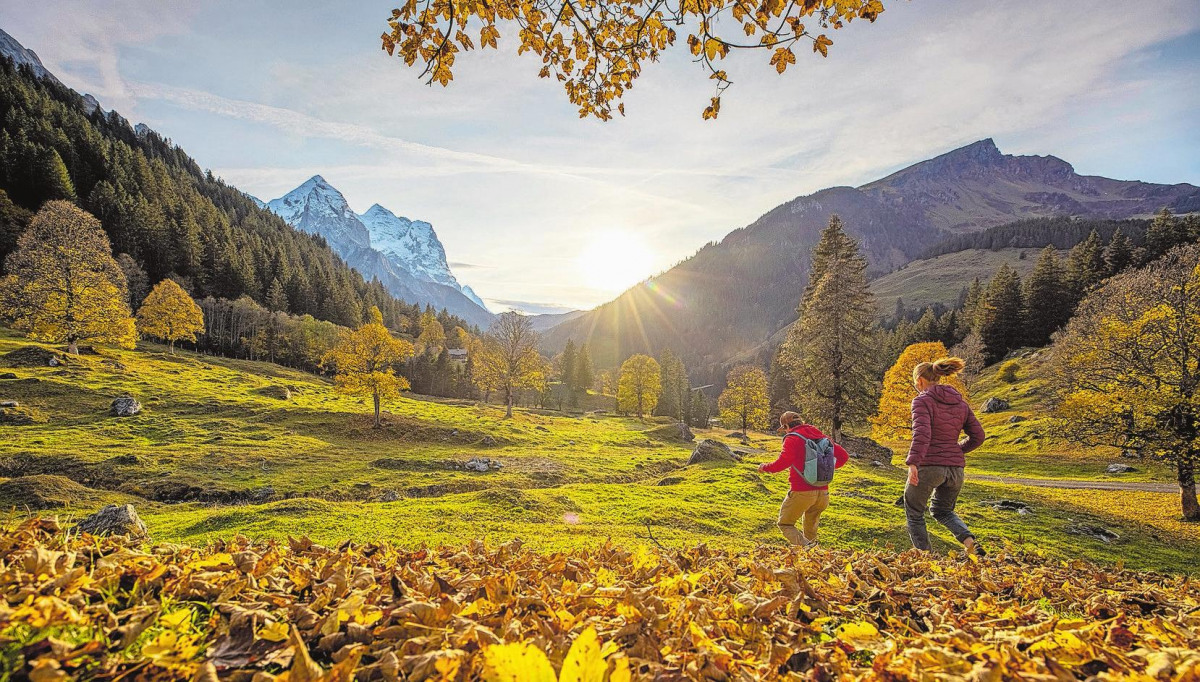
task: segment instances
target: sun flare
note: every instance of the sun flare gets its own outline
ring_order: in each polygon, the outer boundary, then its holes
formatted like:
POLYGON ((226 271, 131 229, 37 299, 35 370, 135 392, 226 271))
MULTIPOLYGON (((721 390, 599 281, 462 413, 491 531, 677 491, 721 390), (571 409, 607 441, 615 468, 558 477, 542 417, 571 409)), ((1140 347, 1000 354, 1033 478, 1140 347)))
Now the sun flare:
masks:
POLYGON ((603 232, 595 235, 585 245, 578 257, 578 264, 588 286, 605 291, 615 293, 623 291, 649 276, 651 272, 653 259, 651 251, 640 236, 626 231, 617 230, 603 232))

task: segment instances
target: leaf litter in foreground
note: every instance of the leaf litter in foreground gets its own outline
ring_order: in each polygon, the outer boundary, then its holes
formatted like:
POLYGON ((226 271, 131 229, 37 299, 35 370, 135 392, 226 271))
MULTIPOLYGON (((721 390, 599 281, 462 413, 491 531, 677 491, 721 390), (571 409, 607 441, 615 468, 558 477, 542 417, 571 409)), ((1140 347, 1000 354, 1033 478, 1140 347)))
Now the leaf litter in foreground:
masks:
POLYGON ((517 541, 491 548, 476 540, 464 546, 414 550, 350 542, 328 549, 303 538, 281 543, 234 538, 199 547, 133 544, 127 540, 66 534, 53 519, 32 519, 0 531, 0 677, 45 682, 68 679, 305 681, 448 680, 591 682, 638 680, 883 679, 1200 680, 1200 594, 1190 579, 1005 553, 977 561, 878 551, 829 550, 795 551, 774 547, 732 553, 708 548, 656 552, 605 545, 556 554, 528 551, 517 541))

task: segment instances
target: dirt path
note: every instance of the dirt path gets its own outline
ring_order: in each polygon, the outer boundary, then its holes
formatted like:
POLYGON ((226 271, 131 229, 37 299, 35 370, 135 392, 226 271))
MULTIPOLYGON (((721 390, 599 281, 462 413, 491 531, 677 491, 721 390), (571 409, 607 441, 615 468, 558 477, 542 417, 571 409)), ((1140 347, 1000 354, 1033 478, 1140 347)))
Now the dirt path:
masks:
POLYGON ((974 475, 968 474, 967 481, 977 481, 1050 488, 1108 490, 1171 493, 1176 493, 1180 490, 1177 485, 1169 483, 1090 480, 1027 478, 987 475, 974 475))

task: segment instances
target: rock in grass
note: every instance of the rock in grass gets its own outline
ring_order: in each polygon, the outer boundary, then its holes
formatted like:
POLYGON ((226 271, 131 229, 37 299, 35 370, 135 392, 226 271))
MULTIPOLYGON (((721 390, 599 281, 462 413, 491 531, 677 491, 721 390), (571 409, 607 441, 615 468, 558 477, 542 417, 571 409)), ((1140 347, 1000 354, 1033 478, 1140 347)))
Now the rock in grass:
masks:
POLYGON ((290 400, 292 396, 292 392, 287 386, 275 385, 274 384, 263 387, 254 390, 254 393, 262 396, 279 400, 290 400))
POLYGON ((15 373, 8 372, 4 373, 0 373, 0 379, 7 380, 14 380, 18 378, 18 377, 15 373))
POLYGON ((680 484, 685 480, 681 477, 665 477, 657 482, 655 485, 658 486, 670 486, 680 484))
POLYGON ((476 457, 469 460, 462 466, 467 471, 484 472, 493 471, 502 468, 502 464, 497 460, 484 457, 476 457))
POLYGON ((852 458, 863 458, 888 463, 892 461, 895 452, 869 438, 844 435, 839 442, 852 458))
POLYGON ((136 415, 141 411, 142 406, 137 400, 130 396, 120 396, 112 401, 110 409, 110 413, 114 416, 121 417, 127 417, 136 415))
POLYGON ((12 400, 5 400, 0 402, 0 408, 16 408, 20 406, 18 401, 12 400))
POLYGON ((94 514, 84 519, 74 527, 76 531, 82 533, 88 533, 95 536, 112 535, 121 535, 136 538, 148 538, 147 528, 132 505, 107 505, 94 514))
POLYGON ((715 462, 729 464, 733 464, 741 461, 741 457, 734 453, 728 445, 712 439, 704 439, 696 446, 687 463, 689 465, 707 462, 715 462))
POLYGON ((985 401, 981 408, 981 412, 986 413, 994 413, 1003 411, 1010 408, 1010 404, 1006 401, 997 397, 991 397, 985 401))
POLYGON ((1110 543, 1120 539, 1120 535, 1109 529, 1096 525, 1081 523, 1067 525, 1064 531, 1070 534, 1084 536, 1093 538, 1105 543, 1110 543))
POLYGON ((1021 415, 1013 415, 1008 419, 1008 423, 1013 424, 1019 423, 1027 420, 1027 418, 1021 415))
POLYGON ((403 498, 398 491, 394 490, 388 490, 383 493, 381 497, 381 501, 386 502, 394 502, 398 501, 403 498))
POLYGON ((1132 473, 1138 471, 1135 467, 1122 463, 1111 463, 1106 469, 1106 473, 1111 474, 1121 474, 1132 473))
POLYGON ((1032 507, 1024 502, 1005 499, 1000 499, 996 500, 985 500, 980 503, 1000 511, 1014 511, 1022 515, 1027 515, 1032 513, 1032 507))

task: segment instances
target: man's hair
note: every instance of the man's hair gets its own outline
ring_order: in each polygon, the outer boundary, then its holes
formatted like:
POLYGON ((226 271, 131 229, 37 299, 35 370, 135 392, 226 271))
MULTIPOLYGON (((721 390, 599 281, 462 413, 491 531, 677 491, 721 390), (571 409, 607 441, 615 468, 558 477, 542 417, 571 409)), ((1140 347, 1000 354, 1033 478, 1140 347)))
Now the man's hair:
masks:
POLYGON ((780 417, 780 425, 790 428, 796 425, 803 423, 803 419, 799 413, 792 411, 785 411, 780 417))

